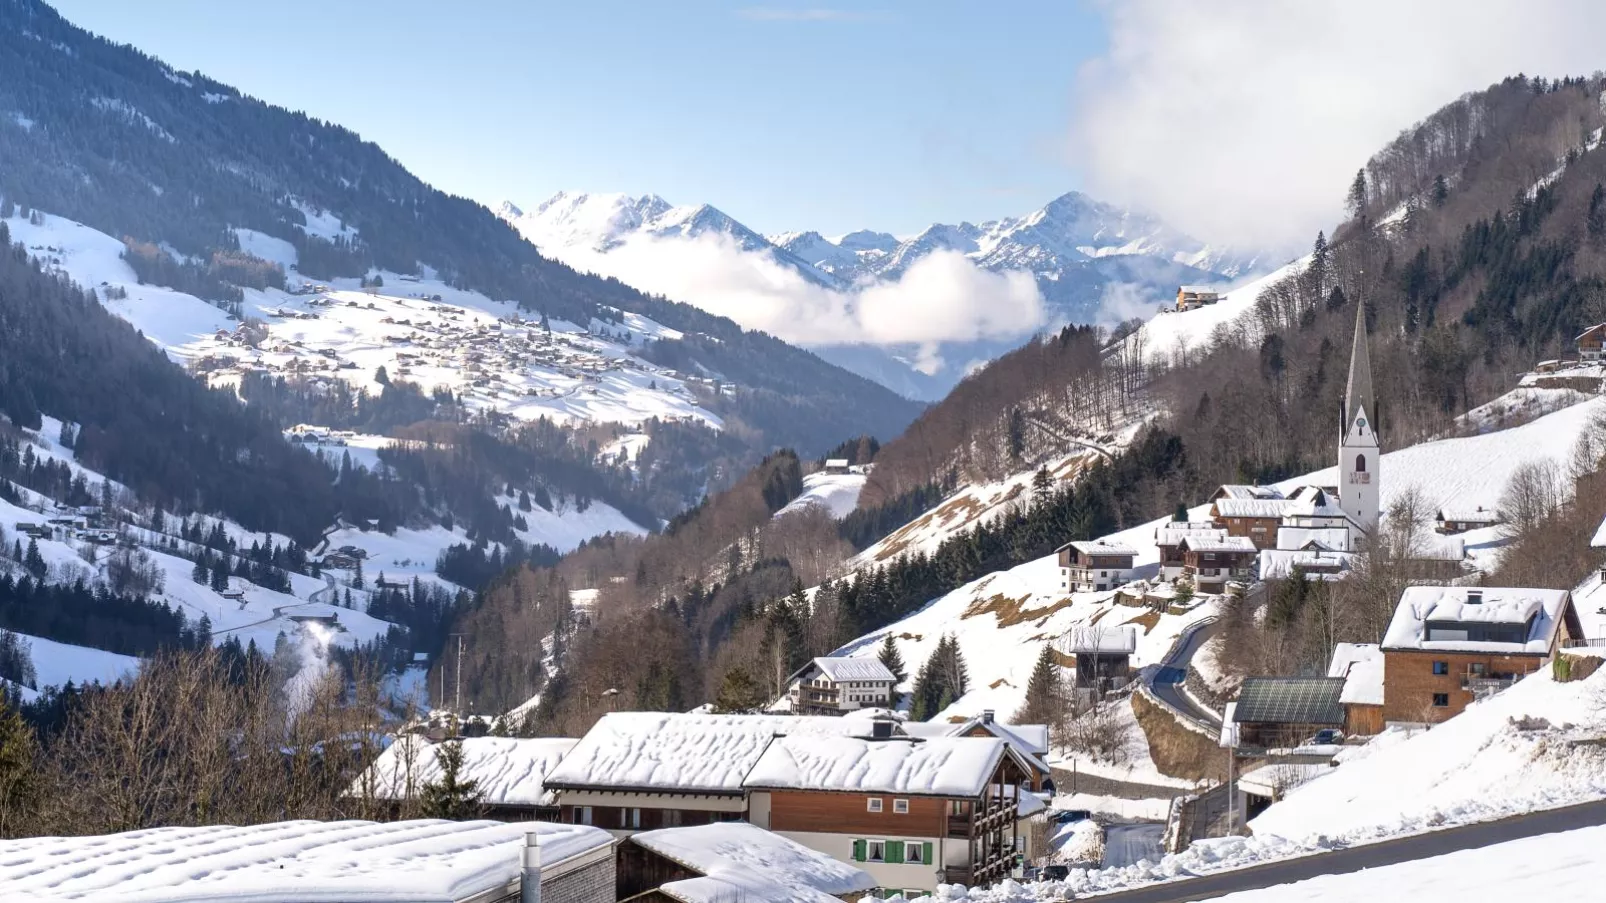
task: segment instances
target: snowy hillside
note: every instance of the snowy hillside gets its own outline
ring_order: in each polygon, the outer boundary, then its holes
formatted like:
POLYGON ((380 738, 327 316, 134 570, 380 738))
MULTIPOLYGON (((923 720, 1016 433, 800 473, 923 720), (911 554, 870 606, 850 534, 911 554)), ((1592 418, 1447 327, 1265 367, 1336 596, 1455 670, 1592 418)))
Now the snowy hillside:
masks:
POLYGON ((834 474, 820 472, 804 476, 802 494, 778 512, 776 517, 811 506, 824 507, 835 519, 841 519, 855 509, 866 478, 862 473, 834 474))
POLYGON ((1151 318, 1132 336, 1126 340, 1127 347, 1148 363, 1177 364, 1206 349, 1216 329, 1236 327, 1252 310, 1259 295, 1268 287, 1286 276, 1300 271, 1308 264, 1308 258, 1302 258, 1266 274, 1234 286, 1225 281, 1219 284, 1224 293, 1222 299, 1215 304, 1183 312, 1163 310, 1151 318))

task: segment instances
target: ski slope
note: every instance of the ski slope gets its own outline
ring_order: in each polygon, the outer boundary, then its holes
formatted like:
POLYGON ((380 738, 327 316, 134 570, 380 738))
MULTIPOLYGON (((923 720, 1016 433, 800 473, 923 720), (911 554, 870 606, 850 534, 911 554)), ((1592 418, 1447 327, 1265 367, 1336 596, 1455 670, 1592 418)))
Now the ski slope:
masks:
POLYGON ((802 494, 776 513, 776 518, 812 506, 824 508, 835 520, 845 517, 855 509, 866 478, 862 473, 834 474, 820 472, 804 476, 802 494))

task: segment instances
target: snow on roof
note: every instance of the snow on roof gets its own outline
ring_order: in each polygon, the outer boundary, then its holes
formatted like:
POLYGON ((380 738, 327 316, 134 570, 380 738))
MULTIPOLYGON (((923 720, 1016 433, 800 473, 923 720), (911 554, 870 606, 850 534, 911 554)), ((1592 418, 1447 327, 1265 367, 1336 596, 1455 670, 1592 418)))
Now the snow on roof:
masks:
POLYGON ((1219 289, 1195 285, 1184 285, 1179 287, 1179 292, 1194 294, 1219 294, 1219 289))
POLYGON ((776 738, 749 773, 744 786, 755 789, 793 789, 867 792, 968 798, 980 796, 1006 752, 1004 741, 994 738, 960 737, 877 740, 842 736, 798 735, 776 738))
POLYGON ((1325 551, 1349 551, 1350 535, 1348 528, 1342 527, 1313 528, 1279 527, 1278 533, 1277 548, 1286 551, 1306 549, 1313 542, 1325 551))
POLYGON ((1184 539, 1182 546, 1189 551, 1217 553, 1250 552, 1255 552, 1256 548, 1252 540, 1247 537, 1233 536, 1212 537, 1208 536, 1191 536, 1184 539))
POLYGON ((242 827, 222 826, 151 829, 104 836, 30 838, 0 842, 0 885, 7 900, 115 900, 119 903, 216 903, 346 903, 357 900, 391 903, 445 903, 504 888, 518 879, 527 831, 539 833, 545 867, 612 844, 608 833, 593 827, 534 822, 518 824, 484 821, 415 820, 388 823, 293 821, 242 827))
POLYGON ((1495 510, 1479 506, 1473 508, 1462 508, 1444 507, 1438 513, 1438 520, 1442 522, 1459 522, 1493 524, 1499 522, 1499 515, 1495 510))
POLYGON ((1345 683, 1340 699, 1340 703, 1349 704, 1383 705, 1384 701, 1384 658, 1379 644, 1337 643, 1335 648, 1328 672, 1329 677, 1345 679, 1345 683))
POLYGON ((548 788, 581 788, 648 789, 668 791, 741 794, 743 779, 775 736, 786 734, 868 734, 872 726, 865 721, 815 716, 683 714, 647 712, 622 712, 605 714, 546 777, 548 788))
POLYGON ((1293 503, 1289 500, 1280 498, 1219 498, 1214 504, 1216 516, 1223 517, 1275 518, 1281 518, 1293 503))
POLYGON ((1551 639, 1562 617, 1569 595, 1565 590, 1518 588, 1432 586, 1410 586, 1402 595, 1383 642, 1384 649, 1413 649, 1436 650, 1466 649, 1541 654, 1548 652, 1551 639), (1504 642, 1469 640, 1426 639, 1426 626, 1429 621, 1484 625, 1527 625, 1524 642, 1504 642))
MULTIPOLYGON (((535 806, 554 804, 553 794, 544 789, 543 780, 578 741, 573 739, 478 737, 462 739, 463 761, 461 779, 476 781, 483 794, 483 802, 490 805, 535 806)), ((424 785, 440 777, 439 746, 415 735, 409 735, 392 744, 352 786, 350 794, 360 795, 366 792, 379 799, 404 799, 417 796, 424 785)))
POLYGON ((647 831, 633 835, 629 841, 699 873, 704 877, 668 882, 660 889, 671 897, 690 903, 717 903, 734 899, 759 899, 781 903, 833 903, 842 895, 863 892, 875 885, 875 879, 864 871, 774 833, 741 821, 647 831))
POLYGON ((1240 499, 1280 499, 1284 497, 1283 493, 1275 487, 1244 484, 1223 484, 1218 490, 1218 494, 1225 498, 1240 499))
POLYGON ((1458 536, 1446 536, 1435 534, 1429 534, 1418 538, 1410 553, 1410 559, 1420 560, 1462 561, 1466 557, 1464 537, 1458 536))
POLYGON ((1156 545, 1175 546, 1185 538, 1195 536, 1226 536, 1226 530, 1216 526, 1214 522, 1172 521, 1157 528, 1155 534, 1156 545))
POLYGON ((813 660, 812 665, 833 681, 873 681, 896 682, 896 676, 876 657, 818 657, 813 660))
POLYGON ((1606 519, 1603 519, 1591 541, 1591 547, 1596 548, 1606 548, 1606 519))
POLYGON ((1048 753, 1048 726, 1041 724, 1009 724, 977 716, 959 723, 941 721, 904 723, 898 727, 904 735, 920 738, 955 737, 969 734, 978 727, 984 728, 994 736, 1008 743, 1030 763, 1035 763, 1045 772, 1049 768, 1040 762, 1040 757, 1048 753))
POLYGON ((1262 550, 1259 557, 1261 580, 1285 579, 1293 576, 1297 568, 1303 570, 1313 578, 1324 577, 1324 573, 1335 568, 1341 571, 1348 568, 1353 556, 1347 552, 1278 550, 1262 550))
POLYGON ((1124 625, 1115 627, 1077 627, 1068 632, 1065 639, 1066 650, 1073 654, 1118 654, 1131 655, 1135 653, 1137 644, 1136 627, 1124 625))
POLYGON ((1136 556, 1136 550, 1119 543, 1103 539, 1096 540, 1072 541, 1059 548, 1073 548, 1084 554, 1095 555, 1136 556))
POLYGON ((1606 323, 1601 323, 1588 328, 1575 337, 1575 341, 1581 340, 1590 335, 1598 331, 1606 329, 1606 323))

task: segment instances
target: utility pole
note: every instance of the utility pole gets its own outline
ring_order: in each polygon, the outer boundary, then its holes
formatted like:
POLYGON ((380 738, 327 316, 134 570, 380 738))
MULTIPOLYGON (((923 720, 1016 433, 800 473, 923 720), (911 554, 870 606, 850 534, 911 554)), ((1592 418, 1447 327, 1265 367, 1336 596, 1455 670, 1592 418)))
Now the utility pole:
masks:
POLYGON ((451 634, 459 640, 458 644, 456 668, 456 683, 454 708, 460 717, 462 716, 461 701, 461 671, 464 640, 463 641, 464 633, 451 634))

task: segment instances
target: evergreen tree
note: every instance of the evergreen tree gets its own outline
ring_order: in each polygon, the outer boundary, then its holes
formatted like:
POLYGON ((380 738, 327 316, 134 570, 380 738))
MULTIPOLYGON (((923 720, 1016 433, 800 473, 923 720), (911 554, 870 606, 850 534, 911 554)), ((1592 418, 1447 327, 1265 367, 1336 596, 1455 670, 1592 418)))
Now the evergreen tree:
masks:
POLYGON ((210 588, 219 593, 228 591, 230 583, 230 573, 226 557, 220 557, 212 570, 210 588))
POLYGON ((1446 203, 1448 196, 1448 187, 1446 178, 1443 174, 1435 175, 1431 192, 1431 198, 1433 206, 1437 208, 1442 206, 1446 203))
POLYGON ((1351 217, 1360 217, 1366 209, 1368 189, 1365 168, 1359 169, 1351 184, 1346 199, 1346 209, 1351 217))
POLYGON ((192 569, 191 576, 194 583, 205 587, 210 582, 211 570, 207 562, 206 555, 203 553, 198 556, 192 569))
POLYGON ((437 745, 435 749, 440 772, 438 778, 427 783, 421 788, 421 802, 424 816, 452 820, 464 820, 480 815, 483 793, 476 780, 462 778, 463 758, 462 741, 460 737, 453 737, 437 745))
POLYGON ((26 571, 32 575, 37 580, 42 580, 48 571, 48 567, 39 551, 36 539, 31 538, 23 559, 23 565, 26 571))
POLYGON ((1007 441, 1009 457, 1012 461, 1019 462, 1024 454, 1025 444, 1025 423, 1023 414, 1018 407, 1012 409, 1009 416, 1007 431, 1007 441))
POLYGON ((1173 521, 1178 522, 1187 522, 1189 519, 1188 509, 1184 503, 1179 501, 1173 514, 1173 521))
POLYGON ((33 730, 23 719, 19 710, 0 693, 0 837, 16 837, 20 824, 38 802, 40 783, 35 764, 36 741, 33 730))
POLYGON ((884 642, 878 654, 879 661, 894 675, 896 685, 900 684, 908 678, 905 664, 898 649, 893 635, 889 632, 885 637, 884 642))
POLYGON ((1054 656, 1052 645, 1045 643, 1029 678, 1022 707, 1015 717, 1017 722, 1033 724, 1053 724, 1061 720, 1065 710, 1064 682, 1060 666, 1054 656))
POLYGON ((1586 228, 1590 238, 1597 239, 1606 231, 1606 189, 1601 183, 1597 182, 1590 197, 1589 205, 1586 215, 1586 228))
POLYGON ((1046 466, 1041 466, 1033 476, 1033 497, 1034 505, 1041 506, 1047 503, 1052 493, 1053 487, 1052 478, 1046 466))
POLYGON ((755 712, 762 708, 767 700, 762 689, 747 670, 740 666, 735 666, 725 673, 720 689, 715 701, 715 710, 720 713, 730 714, 755 712))
POLYGON ((350 587, 356 589, 365 589, 365 583, 362 564, 362 559, 358 558, 356 562, 352 578, 350 583, 350 587))

